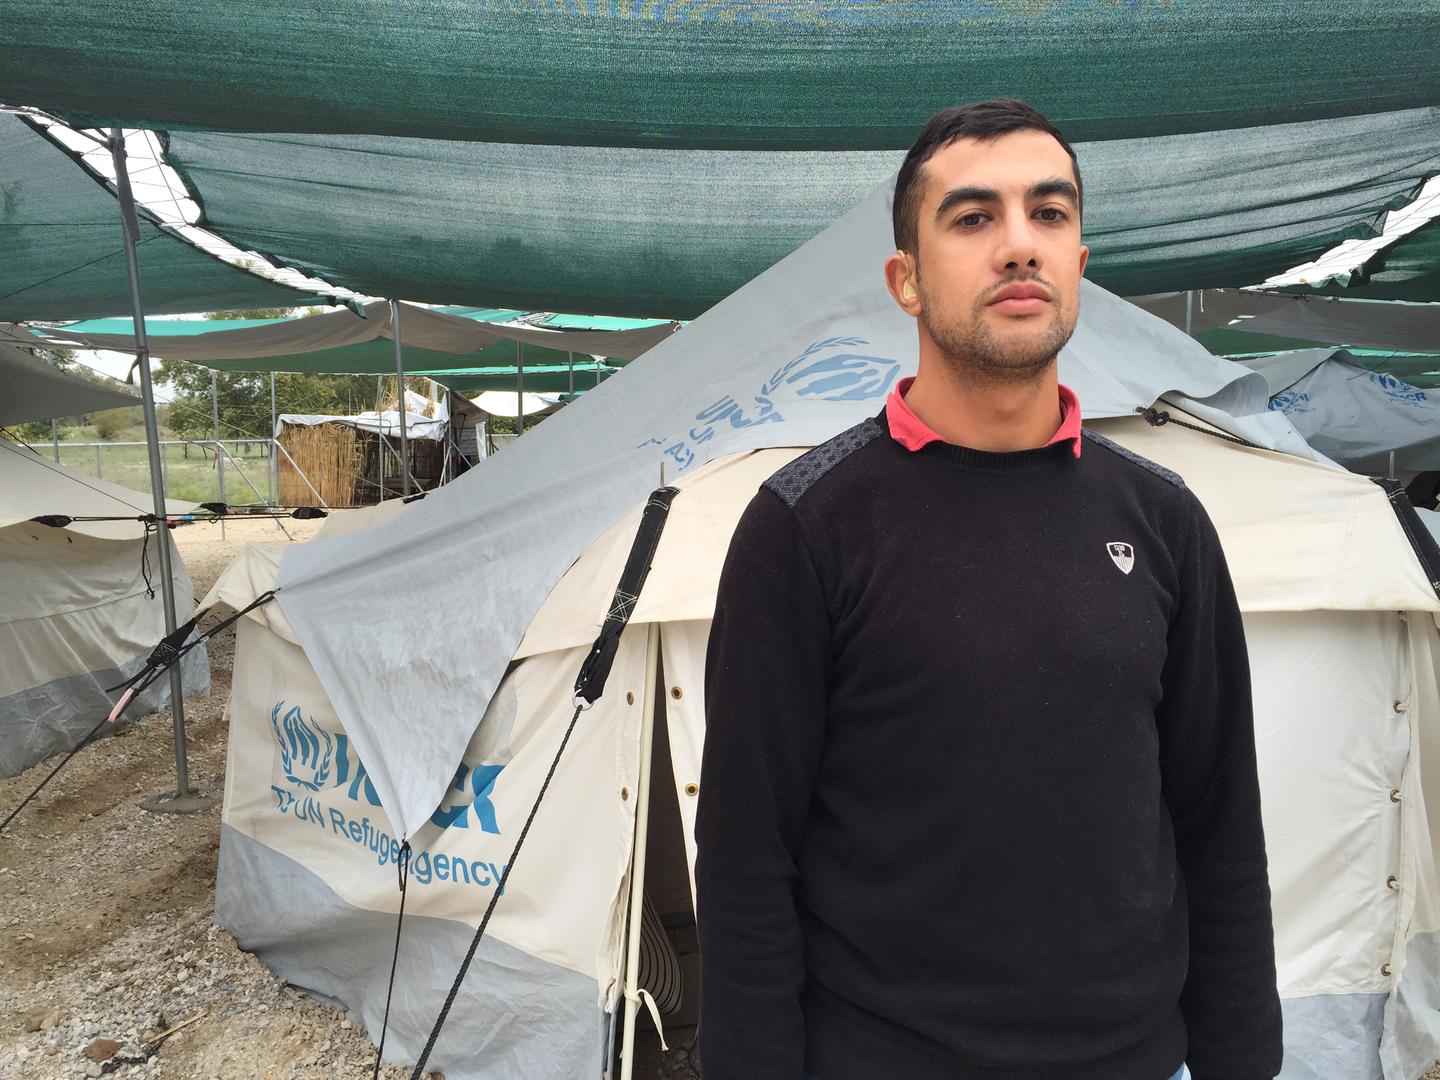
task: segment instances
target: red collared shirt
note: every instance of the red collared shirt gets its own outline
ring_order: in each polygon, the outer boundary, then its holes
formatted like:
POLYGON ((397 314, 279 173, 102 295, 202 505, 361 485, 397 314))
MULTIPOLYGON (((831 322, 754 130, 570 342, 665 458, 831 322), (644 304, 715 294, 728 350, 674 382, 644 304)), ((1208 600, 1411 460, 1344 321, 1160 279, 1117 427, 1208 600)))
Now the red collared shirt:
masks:
MULTIPOLYGON (((900 445, 911 451, 917 451, 932 442, 943 441, 942 436, 935 432, 916 415, 904 400, 914 378, 908 377, 901 380, 890 394, 886 404, 886 417, 891 435, 900 445)), ((1069 441, 1075 458, 1080 458, 1082 446, 1082 416, 1078 399, 1071 389, 1061 384, 1059 390, 1061 424, 1046 446, 1069 441)))

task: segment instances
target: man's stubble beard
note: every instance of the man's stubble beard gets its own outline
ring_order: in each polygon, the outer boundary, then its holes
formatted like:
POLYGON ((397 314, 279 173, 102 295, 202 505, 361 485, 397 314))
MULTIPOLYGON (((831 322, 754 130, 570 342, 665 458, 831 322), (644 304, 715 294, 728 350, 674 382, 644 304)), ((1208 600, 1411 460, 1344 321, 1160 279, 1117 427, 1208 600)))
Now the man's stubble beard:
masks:
MULTIPOLYGON (((982 311, 993 290, 988 290, 975 302, 973 319, 968 323, 963 323, 937 308, 922 286, 920 319, 952 375, 963 381, 977 379, 990 382, 1011 383, 1033 382, 1044 374, 1073 334, 1076 322, 1075 313, 1066 312, 1058 301, 1051 301, 1054 311, 1045 333, 1039 338, 1026 341, 1004 341, 986 325, 982 311)), ((1019 280, 1038 280, 1032 276, 1003 282, 1010 285, 1019 280)))

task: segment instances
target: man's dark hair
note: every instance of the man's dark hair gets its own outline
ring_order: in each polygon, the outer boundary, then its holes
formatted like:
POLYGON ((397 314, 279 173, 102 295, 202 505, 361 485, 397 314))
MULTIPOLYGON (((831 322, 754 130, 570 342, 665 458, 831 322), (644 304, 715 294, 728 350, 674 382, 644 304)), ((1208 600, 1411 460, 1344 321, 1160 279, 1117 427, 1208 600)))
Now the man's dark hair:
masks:
POLYGON ((945 109, 931 117, 908 152, 897 176, 892 207, 894 239, 897 249, 915 254, 918 247, 918 213, 923 194, 922 171, 924 165, 936 152, 962 138, 972 138, 987 141, 1015 131, 1028 130, 1042 131, 1054 137, 1070 156, 1075 175, 1076 187, 1083 206, 1083 187, 1075 151, 1056 128, 1034 107, 1020 100, 1001 98, 945 109))

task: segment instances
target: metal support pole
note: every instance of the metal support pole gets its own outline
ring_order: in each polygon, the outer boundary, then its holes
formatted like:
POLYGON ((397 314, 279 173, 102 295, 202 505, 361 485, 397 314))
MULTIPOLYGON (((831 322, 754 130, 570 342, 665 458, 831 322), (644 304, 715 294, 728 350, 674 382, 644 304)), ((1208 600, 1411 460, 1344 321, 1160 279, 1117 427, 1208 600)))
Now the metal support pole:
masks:
MULTIPOLYGON (((138 219, 128 175, 123 134, 121 128, 111 128, 110 146, 122 219, 122 231, 130 294, 137 363, 139 368, 154 512, 158 519, 166 518, 166 507, 156 413, 137 257, 138 219)), ((178 663, 169 669, 176 773, 176 790, 168 808, 157 802, 152 808, 196 809, 188 780, 183 707, 184 691, 180 667, 178 663)), ((171 543, 168 530, 161 527, 156 545, 161 579, 160 586, 167 634, 174 632, 178 626, 171 559, 171 543)))
POLYGON ((96 478, 101 480, 102 476, 101 446, 100 442, 95 444, 96 470, 96 478))
POLYGON ((653 735, 658 693, 657 683, 660 651, 659 624, 652 622, 648 627, 646 649, 639 770, 636 798, 636 820, 630 879, 629 912, 627 922, 627 955, 624 980, 625 1011, 622 1043, 620 1080, 632 1080, 634 1064, 634 1044, 636 1017, 640 1002, 638 982, 646 859, 648 844, 648 822, 653 750, 653 735))
POLYGON ((524 432, 523 379, 524 375, 522 343, 515 341, 517 373, 517 409, 516 432, 517 437, 524 432))
POLYGON ((399 416, 399 424, 401 455, 402 487, 403 493, 407 498, 411 493, 411 480, 409 466, 408 439, 406 425, 406 398, 404 382, 404 370, 400 318, 400 304, 392 299, 390 303, 391 310, 392 332, 394 342, 397 385, 397 409, 399 416))
POLYGON ((52 417, 50 421, 52 443, 54 460, 58 465, 60 462, 60 456, 57 421, 52 417))
POLYGON ((594 357, 595 363, 595 386, 598 387, 601 381, 601 361, 598 356, 594 357))
POLYGON ((1187 290, 1186 295, 1185 324, 1185 332, 1188 337, 1192 334, 1193 317, 1193 313, 1195 294, 1193 290, 1187 290))
POLYGON ((274 445, 276 437, 277 416, 276 401, 276 383, 275 372, 271 371, 270 376, 270 394, 271 414, 269 458, 270 472, 271 506, 278 506, 278 461, 275 454, 274 445))
POLYGON ((567 352, 568 366, 568 397, 573 399, 574 393, 574 356, 573 352, 567 352))
MULTIPOLYGON (((217 371, 211 368, 212 419, 214 431, 215 457, 219 495, 219 501, 225 504, 226 498, 224 476, 224 465, 225 461, 220 441, 221 435, 218 406, 217 371)), ((224 516, 222 516, 220 522, 222 540, 226 537, 224 516)))

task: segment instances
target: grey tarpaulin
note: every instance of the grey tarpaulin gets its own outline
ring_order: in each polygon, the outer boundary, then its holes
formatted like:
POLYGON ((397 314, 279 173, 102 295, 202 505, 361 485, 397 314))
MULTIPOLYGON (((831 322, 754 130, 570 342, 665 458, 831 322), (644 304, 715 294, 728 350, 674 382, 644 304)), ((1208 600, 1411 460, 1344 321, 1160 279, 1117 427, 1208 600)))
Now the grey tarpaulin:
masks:
POLYGON ((0 383, 5 389, 0 398, 0 426, 64 417, 77 416, 85 413, 140 404, 140 400, 132 395, 70 375, 20 348, 0 341, 0 383))
MULTIPOLYGON (((294 356, 338 349, 394 337, 389 303, 377 302, 366 305, 362 316, 346 309, 320 315, 231 330, 213 330, 187 335, 171 334, 151 339, 152 352, 165 358, 187 360, 200 363, 294 356)), ((401 334, 405 347, 456 356, 469 356, 501 342, 516 341, 553 350, 629 358, 637 357, 670 336, 676 328, 672 322, 629 330, 599 331, 556 331, 492 324, 408 304, 403 305, 401 334)), ((97 349, 134 351, 134 337, 120 334, 67 333, 64 328, 36 328, 48 340, 97 349)))
POLYGON ((1440 304, 1415 304, 1396 302, 1313 298, 1283 305, 1257 315, 1230 329, 1310 341, 1320 345, 1343 345, 1408 352, 1440 351, 1440 304))
POLYGON ((1287 296, 1232 289, 1198 289, 1194 290, 1127 296, 1127 300, 1192 335, 1227 325, 1237 318, 1254 316, 1278 309, 1296 301, 1287 296))
POLYGON ((1353 471, 1376 476, 1388 475, 1392 451, 1396 472, 1411 473, 1440 469, 1440 399, 1397 378, 1351 363, 1348 352, 1324 350, 1244 361, 1247 366, 1264 374, 1272 387, 1271 409, 1283 413, 1315 449, 1353 471))
MULTIPOLYGON (((815 444, 879 410, 889 389, 915 366, 916 329, 886 292, 880 268, 891 248, 888 182, 820 236, 480 467, 411 506, 403 517, 362 534, 291 547, 281 563, 279 602, 363 761, 390 820, 403 836, 411 836, 437 806, 472 732, 467 725, 431 724, 430 710, 480 717, 530 620, 552 586, 590 542, 653 489, 662 470, 670 478, 721 455, 759 447, 815 444), (373 573, 410 581, 408 603, 375 608, 373 573), (453 608, 455 596, 466 597, 465 632, 436 632, 431 612, 453 608), (436 693, 421 710, 392 675, 402 668, 428 681, 436 693)), ((1169 392, 1219 403, 1241 419, 1220 418, 1234 432, 1263 445, 1309 452, 1282 415, 1268 412, 1264 379, 1210 353, 1174 328, 1094 286, 1085 286, 1078 332, 1061 355, 1061 377, 1078 392, 1088 417, 1128 415, 1169 392)))

